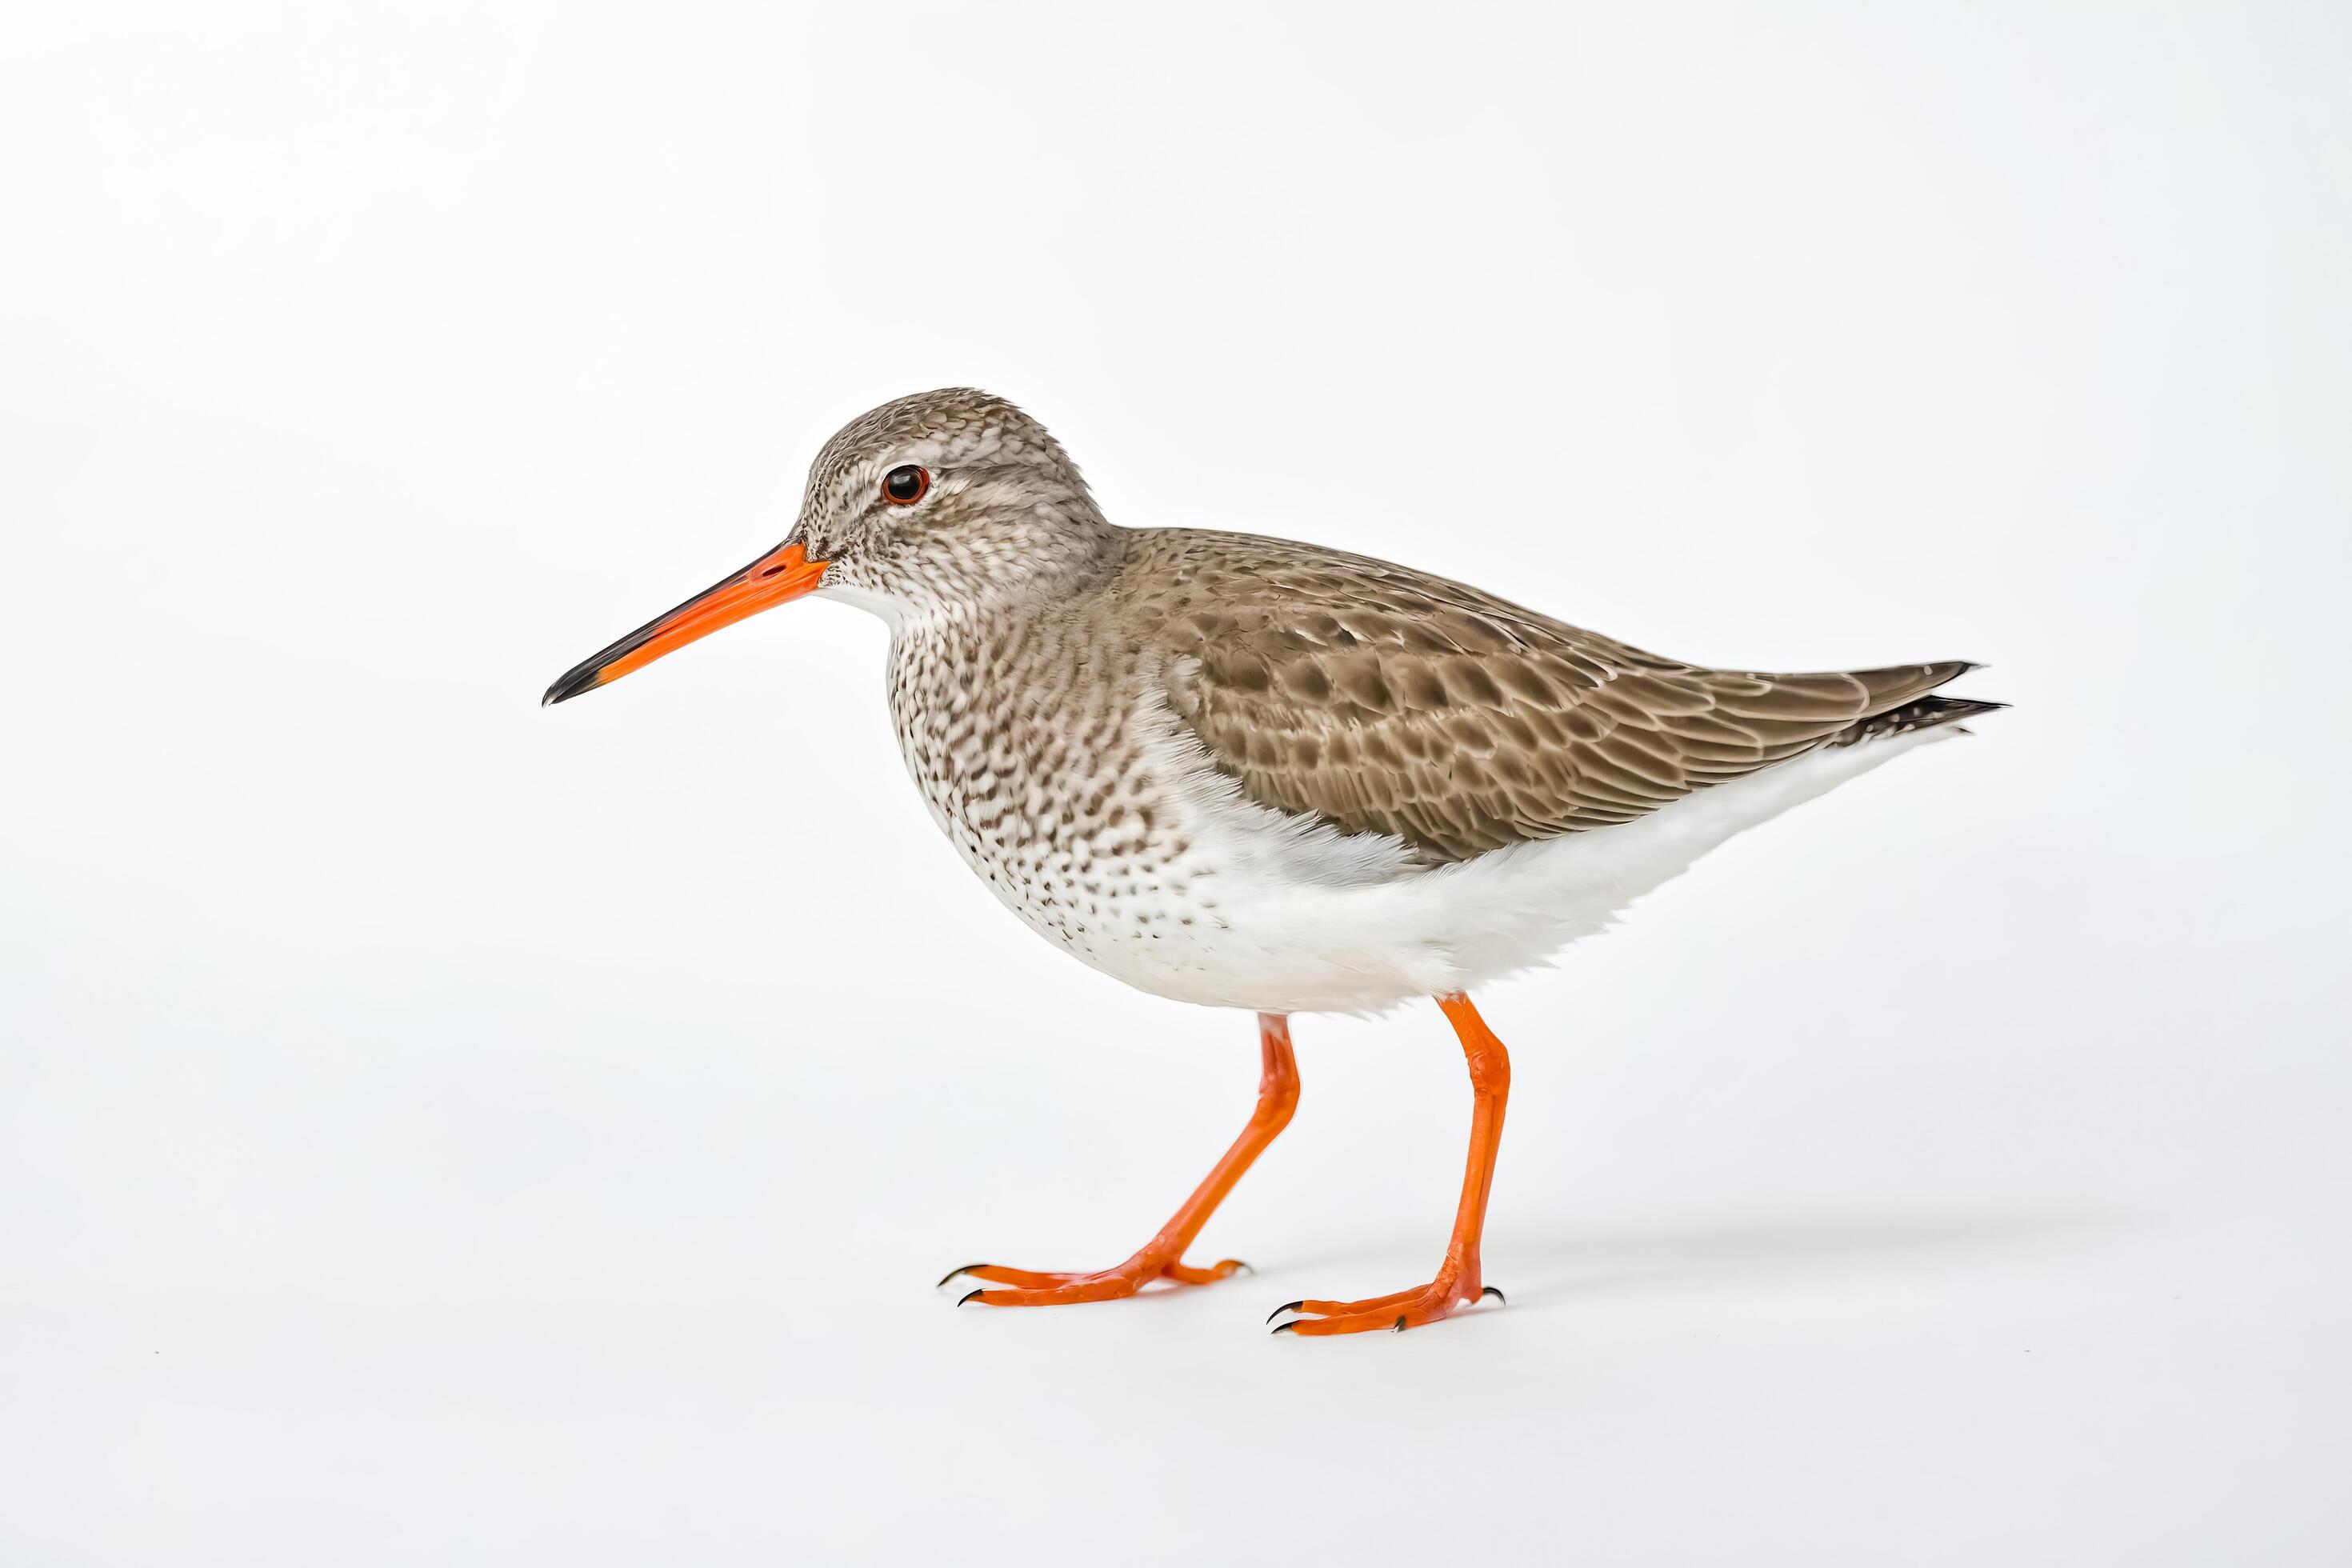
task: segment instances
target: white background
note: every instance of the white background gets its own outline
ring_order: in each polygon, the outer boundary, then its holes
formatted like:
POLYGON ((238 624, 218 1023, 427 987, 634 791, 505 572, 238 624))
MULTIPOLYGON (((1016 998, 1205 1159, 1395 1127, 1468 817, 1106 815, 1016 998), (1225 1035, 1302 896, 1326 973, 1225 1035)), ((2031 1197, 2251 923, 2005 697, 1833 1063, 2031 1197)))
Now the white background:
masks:
POLYGON ((53 6, 11 17, 0 68, 0 1563, 54 1565, 1194 1562, 2335 1565, 2352 1560, 2341 631, 2352 487, 2352 25, 2342 6, 1999 5, 1343 8, 869 5, 810 7, 53 6), (1084 1310, 956 1312, 929 1281, 962 1260, 1093 1268, 1140 1243, 1240 1125, 1256 1074, 1250 1022, 1129 994, 1024 933, 954 861, 903 779, 880 700, 881 627, 835 605, 795 605, 556 711, 536 700, 565 666, 779 541, 821 440, 887 396, 967 382, 1014 396, 1064 437, 1116 521, 1286 531, 1433 568, 1686 658, 1795 669, 1966 656, 2014 710, 1733 844, 1557 969, 1481 997, 1517 1068, 1487 1257, 1512 1305, 1400 1337, 1270 1339, 1270 1307, 1425 1279, 1452 1212, 1468 1106, 1459 1055, 1435 1011, 1300 1023, 1301 1113, 1202 1239, 1256 1279, 1084 1310))

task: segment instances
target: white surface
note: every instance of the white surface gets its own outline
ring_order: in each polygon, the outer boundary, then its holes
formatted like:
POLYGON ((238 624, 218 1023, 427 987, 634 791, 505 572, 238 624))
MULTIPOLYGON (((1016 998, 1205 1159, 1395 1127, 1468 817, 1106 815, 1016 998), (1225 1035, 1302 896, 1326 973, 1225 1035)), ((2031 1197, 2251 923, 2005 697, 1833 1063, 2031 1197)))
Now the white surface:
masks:
POLYGON ((2329 6, 1623 7, 1405 23, 1342 13, 842 6, 818 12, 62 6, 13 18, 0 72, 0 1562, 118 1565, 1132 1561, 2318 1565, 2350 1558, 2341 636, 2352 423, 2346 14, 2329 6), (1274 1304, 1423 1279, 1452 1210, 1468 1096, 1441 1020, 1300 1021, 1301 1114, 1204 1238, 1265 1272, 1211 1290, 1058 1312, 953 1312, 929 1281, 964 1259, 1094 1267, 1139 1242, 1240 1125, 1255 1071, 1248 1021, 1124 994, 1008 921, 929 828, 886 733, 877 626, 829 605, 780 611, 559 711, 534 705, 553 674, 781 538, 807 456, 844 417, 898 392, 970 380, 1024 400, 1072 446, 1115 518, 1285 531, 1429 565, 1674 654, 1798 668, 1960 655, 2015 710, 1735 842, 1559 970, 1481 997, 1517 1069, 1487 1257, 1511 1308, 1400 1337, 1269 1339, 1274 1304))

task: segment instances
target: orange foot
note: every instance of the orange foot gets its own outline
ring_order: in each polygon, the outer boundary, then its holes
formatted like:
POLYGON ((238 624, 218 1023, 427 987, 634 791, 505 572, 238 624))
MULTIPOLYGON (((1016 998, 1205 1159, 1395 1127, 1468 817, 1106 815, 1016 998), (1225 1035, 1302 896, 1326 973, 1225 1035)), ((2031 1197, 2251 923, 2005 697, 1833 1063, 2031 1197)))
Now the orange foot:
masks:
POLYGON ((1277 1309, 1267 1320, 1289 1310, 1312 1314, 1273 1330, 1305 1336, 1326 1336, 1384 1329, 1401 1331, 1443 1319, 1491 1295, 1501 1301, 1502 1291, 1482 1284, 1480 1245, 1508 1088, 1508 1054, 1475 1011, 1466 996, 1456 994, 1438 998, 1463 1044, 1474 1089, 1472 1134, 1462 1195, 1452 1237, 1434 1281, 1423 1287, 1357 1301, 1300 1300, 1277 1309))
POLYGON ((1277 1015, 1259 1015, 1262 1070, 1257 1104, 1243 1132, 1167 1225, 1130 1258, 1110 1268, 1091 1273, 1028 1271, 987 1264, 970 1265, 951 1271, 940 1281, 940 1287, 962 1274, 1010 1289, 972 1290, 956 1304, 976 1300, 987 1306, 1039 1306, 1108 1300, 1131 1296, 1157 1279, 1189 1285, 1213 1283, 1248 1268, 1238 1260, 1225 1259, 1205 1269, 1186 1265, 1181 1258, 1234 1184, 1289 1121, 1298 1096, 1298 1078, 1286 1018, 1277 1015))
POLYGON ((967 1276, 1013 1289, 971 1290, 958 1300, 958 1306, 975 1300, 989 1306, 1029 1306, 1071 1304, 1131 1297, 1157 1279, 1187 1285, 1212 1283, 1250 1269, 1247 1264, 1230 1258, 1202 1269, 1146 1249, 1114 1268, 1093 1272, 1031 1271, 987 1264, 969 1265, 951 1271, 939 1282, 942 1287, 959 1276, 967 1276))
POLYGON ((1401 1331, 1441 1320, 1489 1296, 1504 1302, 1504 1293, 1494 1286, 1479 1287, 1475 1273, 1467 1279, 1440 1279, 1422 1287, 1374 1298, 1352 1301, 1302 1300, 1276 1309, 1267 1321, 1291 1310, 1311 1315, 1278 1325, 1273 1331, 1277 1334, 1287 1331, 1305 1336, 1333 1335, 1379 1330, 1401 1331))

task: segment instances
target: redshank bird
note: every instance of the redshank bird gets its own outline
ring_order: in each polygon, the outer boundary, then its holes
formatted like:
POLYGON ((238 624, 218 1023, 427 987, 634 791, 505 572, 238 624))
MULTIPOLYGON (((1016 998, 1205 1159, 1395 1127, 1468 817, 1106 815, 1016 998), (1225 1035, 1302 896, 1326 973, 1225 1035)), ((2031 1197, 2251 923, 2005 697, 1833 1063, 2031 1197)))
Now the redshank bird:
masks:
POLYGON ((1037 933, 1116 979, 1171 1000, 1255 1012, 1264 1064, 1255 1113, 1228 1152, 1167 1224, 1128 1260, 1095 1272, 1042 1272, 981 1263, 952 1271, 982 1283, 961 1300, 1009 1308, 1127 1297, 1156 1280, 1206 1284, 1243 1267, 1182 1259, 1221 1200, 1290 1120, 1299 1090, 1287 1020, 1299 1012, 1368 1013, 1433 997, 1460 1040, 1472 1089, 1471 1146, 1455 1222, 1432 1282, 1368 1299, 1295 1300, 1276 1332, 1318 1335, 1421 1326, 1502 1293, 1484 1282, 1480 1241, 1509 1088, 1508 1055, 1469 1001, 1471 988, 1549 960, 1726 839, 2000 704, 1932 694, 1974 666, 1955 660, 1825 674, 1719 670, 1658 657, 1419 570, 1306 543, 1219 531, 1120 528, 1106 520, 1073 462, 1041 425, 999 396, 954 388, 895 400, 849 423, 816 456, 791 534, 761 559, 590 658, 553 683, 545 703, 578 697, 752 613, 813 594, 866 608, 889 625, 887 702, 905 761, 939 825, 994 894, 1037 933))

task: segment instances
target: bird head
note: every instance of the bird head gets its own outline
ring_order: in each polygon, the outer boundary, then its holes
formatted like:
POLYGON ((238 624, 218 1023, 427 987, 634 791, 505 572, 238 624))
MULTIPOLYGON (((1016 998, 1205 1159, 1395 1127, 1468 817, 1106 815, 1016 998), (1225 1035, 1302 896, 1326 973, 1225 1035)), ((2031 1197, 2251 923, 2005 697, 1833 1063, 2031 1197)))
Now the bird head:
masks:
POLYGON ((1111 552, 1113 531, 1096 508, 1075 465, 1042 425, 1003 398, 961 387, 921 394, 883 405, 852 421, 825 444, 812 465, 796 523, 783 542, 751 564, 582 662, 550 687, 542 702, 555 704, 612 681, 694 640, 760 611, 814 593, 855 603, 892 621, 972 607, 1045 586, 1099 564, 1111 552))

